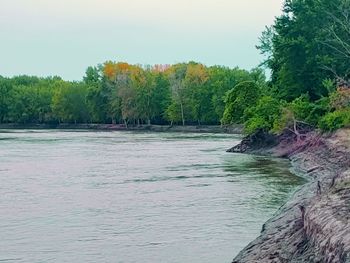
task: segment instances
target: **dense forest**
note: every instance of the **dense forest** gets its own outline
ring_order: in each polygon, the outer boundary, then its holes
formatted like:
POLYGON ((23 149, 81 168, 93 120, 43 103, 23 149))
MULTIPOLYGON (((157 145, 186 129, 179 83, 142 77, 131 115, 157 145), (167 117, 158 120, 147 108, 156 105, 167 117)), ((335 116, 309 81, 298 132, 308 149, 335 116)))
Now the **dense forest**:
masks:
POLYGON ((265 84, 265 77, 261 70, 255 69, 250 72, 236 68, 232 69, 217 66, 209 67, 193 62, 168 66, 161 65, 151 66, 132 65, 125 63, 107 62, 97 67, 89 67, 82 82, 71 82, 65 81, 58 77, 44 78, 21 76, 10 78, 0 78, 0 122, 25 123, 120 123, 126 125, 153 124, 219 124, 223 115, 224 110, 226 93, 238 84, 244 81, 265 84))
POLYGON ((95 67, 88 67, 82 82, 67 82, 58 77, 42 78, 27 76, 19 76, 11 78, 0 77, 0 123, 120 123, 124 125, 157 124, 199 125, 204 124, 244 124, 246 133, 250 134, 259 130, 278 132, 285 128, 296 129, 300 124, 325 130, 333 130, 350 124, 350 85, 347 81, 350 75, 350 0, 288 0, 284 3, 282 16, 276 18, 274 24, 263 32, 257 47, 266 59, 260 66, 250 71, 237 68, 232 69, 220 66, 207 66, 194 62, 165 65, 144 66, 125 63, 108 61, 95 67), (263 68, 270 68, 271 78, 266 80, 263 68))

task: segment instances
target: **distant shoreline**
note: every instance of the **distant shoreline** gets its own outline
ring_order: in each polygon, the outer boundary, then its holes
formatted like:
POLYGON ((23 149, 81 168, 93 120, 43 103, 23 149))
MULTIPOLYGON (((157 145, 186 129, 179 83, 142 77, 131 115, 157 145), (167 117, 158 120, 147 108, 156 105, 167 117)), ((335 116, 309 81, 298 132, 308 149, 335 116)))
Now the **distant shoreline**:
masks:
POLYGON ((131 125, 127 127, 125 125, 117 124, 21 124, 9 123, 7 124, 0 124, 0 131, 6 129, 53 129, 64 130, 62 129, 71 130, 85 130, 108 131, 140 131, 163 132, 168 132, 201 133, 215 133, 238 134, 242 134, 244 128, 240 125, 221 126, 219 125, 202 125, 198 126, 192 125, 180 126, 158 125, 141 125, 137 126, 131 125))

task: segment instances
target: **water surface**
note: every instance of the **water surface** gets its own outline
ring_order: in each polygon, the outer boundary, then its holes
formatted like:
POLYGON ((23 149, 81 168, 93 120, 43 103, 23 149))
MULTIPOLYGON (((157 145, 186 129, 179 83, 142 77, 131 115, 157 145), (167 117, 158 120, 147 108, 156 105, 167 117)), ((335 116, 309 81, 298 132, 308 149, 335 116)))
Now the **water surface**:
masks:
POLYGON ((239 137, 230 135, 163 133, 58 131, 2 130, 0 136, 0 262, 168 262, 215 263, 230 262, 239 251, 259 234, 262 225, 283 203, 302 180, 289 172, 288 161, 263 157, 225 153, 226 149, 239 141, 239 137))

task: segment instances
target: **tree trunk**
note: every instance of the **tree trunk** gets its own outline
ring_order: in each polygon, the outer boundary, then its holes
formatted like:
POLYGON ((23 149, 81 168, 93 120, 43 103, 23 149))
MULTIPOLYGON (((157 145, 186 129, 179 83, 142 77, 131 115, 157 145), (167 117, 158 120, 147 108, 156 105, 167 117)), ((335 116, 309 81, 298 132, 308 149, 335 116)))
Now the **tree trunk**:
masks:
POLYGON ((184 111, 183 107, 183 103, 181 102, 180 101, 181 113, 182 121, 182 125, 185 126, 184 111))

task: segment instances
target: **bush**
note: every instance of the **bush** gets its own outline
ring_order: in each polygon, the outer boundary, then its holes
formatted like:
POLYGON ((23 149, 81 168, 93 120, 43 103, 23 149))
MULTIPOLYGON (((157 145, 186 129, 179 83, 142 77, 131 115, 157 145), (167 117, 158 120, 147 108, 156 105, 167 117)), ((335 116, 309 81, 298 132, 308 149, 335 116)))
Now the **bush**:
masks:
POLYGON ((327 97, 323 97, 315 102, 312 107, 308 116, 305 121, 311 125, 316 126, 318 125, 322 117, 330 111, 329 98, 327 97))
POLYGON ((308 95, 306 94, 304 94, 294 100, 290 103, 290 108, 294 114, 296 119, 301 120, 306 120, 308 117, 313 108, 313 103, 311 103, 308 95))
POLYGON ((282 108, 280 117, 276 121, 273 128, 273 132, 278 133, 282 132, 286 128, 291 128, 294 124, 294 122, 304 123, 304 125, 309 125, 316 128, 321 119, 325 114, 329 112, 329 98, 325 97, 320 99, 315 102, 310 102, 308 95, 303 95, 289 103, 285 103, 281 102, 282 108))
POLYGON ((350 107, 350 90, 348 89, 344 89, 338 88, 337 91, 333 92, 330 96, 330 104, 332 108, 338 110, 350 107))
POLYGON ((258 85, 254 82, 250 81, 246 81, 240 83, 237 85, 227 93, 225 101, 226 105, 225 104, 225 109, 222 120, 221 120, 223 124, 234 124, 243 123, 244 119, 243 118, 244 111, 248 108, 256 105, 257 101, 260 96, 260 89, 258 85))
POLYGON ((258 101, 256 106, 249 108, 244 112, 245 126, 245 133, 250 134, 260 130, 270 131, 273 127, 275 121, 279 118, 281 110, 281 103, 276 99, 270 96, 264 96, 258 101))
POLYGON ((327 114, 320 120, 319 125, 320 128, 325 131, 333 131, 346 126, 350 125, 350 108, 346 108, 348 109, 337 110, 333 112, 327 114))

